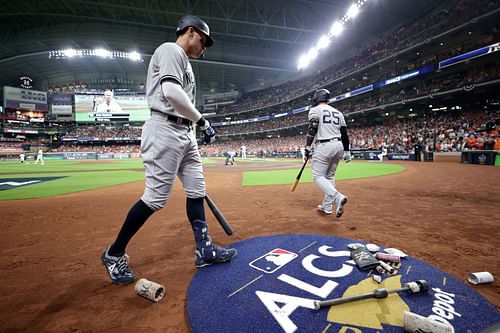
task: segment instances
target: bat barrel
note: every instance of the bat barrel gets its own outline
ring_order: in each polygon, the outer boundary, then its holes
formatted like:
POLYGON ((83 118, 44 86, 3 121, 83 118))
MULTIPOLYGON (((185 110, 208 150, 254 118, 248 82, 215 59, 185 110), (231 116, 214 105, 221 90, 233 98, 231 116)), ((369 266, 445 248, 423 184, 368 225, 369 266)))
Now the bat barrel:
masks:
POLYGON ((329 306, 342 304, 354 301, 371 298, 376 298, 378 299, 387 297, 388 293, 386 289, 377 289, 372 292, 363 294, 334 299, 322 301, 315 301, 314 303, 315 309, 320 309, 318 308, 329 306))

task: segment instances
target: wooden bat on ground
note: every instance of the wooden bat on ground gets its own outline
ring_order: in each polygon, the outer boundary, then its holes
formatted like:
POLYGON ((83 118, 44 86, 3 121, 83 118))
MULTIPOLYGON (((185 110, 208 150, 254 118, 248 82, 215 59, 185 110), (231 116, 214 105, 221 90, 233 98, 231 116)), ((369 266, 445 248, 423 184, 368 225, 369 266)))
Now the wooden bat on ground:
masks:
POLYGON ((294 192, 296 187, 297 187, 298 183, 300 179, 304 169, 309 159, 309 156, 307 156, 296 178, 296 179, 291 188, 291 192, 294 192))
POLYGON ((205 199, 208 205, 208 206, 219 223, 224 230, 227 235, 230 236, 233 234, 233 230, 231 226, 218 207, 215 203, 209 196, 210 195, 206 194, 205 199))

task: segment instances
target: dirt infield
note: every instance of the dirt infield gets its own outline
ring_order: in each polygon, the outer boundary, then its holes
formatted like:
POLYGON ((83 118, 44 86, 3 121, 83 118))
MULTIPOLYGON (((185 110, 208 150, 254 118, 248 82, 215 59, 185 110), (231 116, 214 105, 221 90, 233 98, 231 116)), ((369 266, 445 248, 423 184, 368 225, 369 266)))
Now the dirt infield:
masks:
MULTIPOLYGON (((127 250, 136 275, 166 285, 166 297, 156 305, 134 294, 133 287, 111 285, 99 259, 101 252, 113 239, 129 208, 142 195, 143 183, 140 182, 46 199, 0 202, 2 221, 0 269, 0 284, 2 299, 0 306, 0 332, 102 332, 114 330, 122 332, 190 332, 185 315, 185 294, 194 272, 194 240, 184 211, 185 199, 180 183, 176 183, 172 196, 165 209, 155 214, 131 242, 127 250)), ((207 209, 211 233, 217 243, 224 245, 255 236, 289 233, 313 233, 358 239, 388 247, 396 247, 453 275, 465 283, 468 272, 489 271, 497 278, 493 284, 472 287, 500 308, 500 268, 498 256, 500 245, 500 192, 499 188, 500 168, 454 163, 432 163, 398 162, 407 168, 406 172, 388 176, 337 182, 337 187, 350 198, 343 217, 338 221, 335 217, 320 215, 315 209, 323 195, 314 184, 300 184, 293 194, 287 186, 241 187, 242 171, 246 169, 263 169, 262 165, 240 164, 236 166, 208 165, 205 169, 208 191, 236 230, 234 237, 227 237, 207 209)), ((284 167, 282 163, 277 164, 271 167, 284 167)))

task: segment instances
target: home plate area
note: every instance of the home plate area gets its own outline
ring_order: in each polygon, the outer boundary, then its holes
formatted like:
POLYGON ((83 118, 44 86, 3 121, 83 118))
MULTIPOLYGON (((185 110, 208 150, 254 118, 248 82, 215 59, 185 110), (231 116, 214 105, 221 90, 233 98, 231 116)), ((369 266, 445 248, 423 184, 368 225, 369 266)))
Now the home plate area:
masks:
POLYGON ((421 317, 422 321, 412 325, 424 325, 413 329, 419 332, 442 332, 479 333, 500 323, 500 314, 493 305, 471 288, 452 276, 410 256, 402 257, 399 264, 391 263, 392 273, 376 268, 361 270, 352 257, 348 244, 365 242, 343 238, 310 234, 298 234, 251 238, 230 245, 238 250, 238 255, 232 262, 199 269, 190 284, 187 297, 188 318, 192 331, 196 333, 251 332, 338 332, 353 333, 402 332, 405 325, 405 316, 421 317), (378 297, 373 296, 340 304, 317 307, 319 301, 341 298, 373 293, 375 289, 390 291, 386 294, 377 292, 378 297), (407 287, 423 280, 428 284, 427 290, 412 290, 407 287), (435 323, 436 327, 426 331, 425 325, 435 323))

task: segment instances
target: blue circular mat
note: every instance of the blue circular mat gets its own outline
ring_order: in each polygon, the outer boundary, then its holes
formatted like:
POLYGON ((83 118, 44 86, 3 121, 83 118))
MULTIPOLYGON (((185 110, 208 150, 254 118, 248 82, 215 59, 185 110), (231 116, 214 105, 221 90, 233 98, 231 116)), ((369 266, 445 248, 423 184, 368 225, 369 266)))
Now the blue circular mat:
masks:
POLYGON ((493 305, 471 288, 452 276, 412 257, 404 257, 395 275, 381 274, 376 271, 361 271, 351 258, 347 244, 359 241, 344 238, 307 234, 261 237, 244 240, 231 245, 239 251, 233 262, 214 265, 199 269, 190 284, 187 296, 187 309, 190 326, 194 333, 277 332, 333 332, 356 333, 403 332, 403 312, 408 311, 452 325, 457 333, 478 333, 500 321, 500 314, 493 305), (430 289, 424 293, 410 294, 404 291, 391 294, 387 298, 362 300, 314 310, 313 300, 322 300, 366 293, 378 288, 395 289, 402 287, 405 283, 422 279, 430 282, 430 289), (373 274, 381 275, 383 281, 379 284, 372 278, 373 274))

